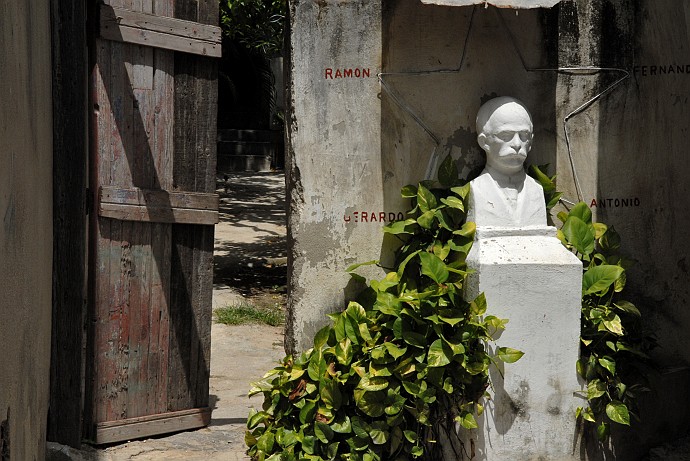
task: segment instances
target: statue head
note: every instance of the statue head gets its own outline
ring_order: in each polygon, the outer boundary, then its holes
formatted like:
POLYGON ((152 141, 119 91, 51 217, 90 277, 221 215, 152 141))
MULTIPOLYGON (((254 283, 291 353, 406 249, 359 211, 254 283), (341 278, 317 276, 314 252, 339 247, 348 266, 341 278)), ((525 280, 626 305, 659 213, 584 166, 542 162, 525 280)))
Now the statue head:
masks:
POLYGON ((513 97, 499 97, 490 100, 481 106, 477 115, 476 124, 479 145, 486 152, 487 160, 487 166, 503 174, 511 175, 523 170, 523 165, 531 146, 533 138, 533 125, 531 117, 523 103, 513 97))

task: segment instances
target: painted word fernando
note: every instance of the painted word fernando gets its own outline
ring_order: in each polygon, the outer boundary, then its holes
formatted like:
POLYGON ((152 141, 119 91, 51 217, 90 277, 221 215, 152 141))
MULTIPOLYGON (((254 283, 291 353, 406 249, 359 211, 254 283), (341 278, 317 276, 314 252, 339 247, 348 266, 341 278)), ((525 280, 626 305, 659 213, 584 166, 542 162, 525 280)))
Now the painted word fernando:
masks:
POLYGON ((371 222, 382 223, 388 222, 401 221, 405 219, 403 212, 377 212, 355 211, 345 215, 343 220, 347 223, 353 222, 356 223, 367 223, 371 222))

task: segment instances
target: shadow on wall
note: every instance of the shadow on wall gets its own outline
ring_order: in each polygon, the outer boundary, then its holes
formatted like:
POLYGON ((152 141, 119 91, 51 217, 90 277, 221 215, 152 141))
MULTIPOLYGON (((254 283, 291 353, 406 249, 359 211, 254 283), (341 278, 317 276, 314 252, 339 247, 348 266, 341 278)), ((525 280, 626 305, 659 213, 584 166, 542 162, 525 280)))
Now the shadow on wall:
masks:
MULTIPOLYGON (((557 31, 557 14, 550 10, 520 10, 519 15, 492 7, 447 7, 411 2, 384 0, 383 5, 383 28, 381 144, 385 210, 393 212, 405 211, 409 204, 400 197, 400 187, 428 178, 435 178, 438 165, 450 153, 455 160, 461 177, 470 179, 481 171, 486 158, 476 142, 475 118, 480 105, 493 97, 506 95, 520 98, 529 108, 534 118, 535 142, 528 162, 538 164, 555 163, 556 155, 556 72, 535 72, 527 69, 556 67, 557 31)), ((381 258, 389 267, 391 250, 397 240, 385 238, 381 258)))

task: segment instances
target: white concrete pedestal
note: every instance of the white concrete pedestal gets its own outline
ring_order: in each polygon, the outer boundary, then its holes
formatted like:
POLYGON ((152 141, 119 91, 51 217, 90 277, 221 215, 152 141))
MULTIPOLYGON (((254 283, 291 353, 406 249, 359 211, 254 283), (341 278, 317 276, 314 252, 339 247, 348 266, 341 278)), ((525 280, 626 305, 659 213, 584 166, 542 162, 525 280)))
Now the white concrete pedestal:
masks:
POLYGON ((504 365, 503 376, 492 365, 491 376, 493 387, 485 412, 478 420, 479 428, 469 432, 474 440, 476 459, 489 461, 566 460, 579 459, 579 451, 574 453, 577 439, 575 409, 586 402, 573 394, 582 388, 576 373, 579 345, 582 265, 580 261, 562 246, 553 227, 515 228, 477 228, 476 240, 468 258, 468 266, 476 271, 468 280, 467 297, 472 300, 480 291, 486 294, 488 309, 487 314, 509 319, 506 329, 497 341, 497 345, 518 349, 526 353, 518 362, 504 365))

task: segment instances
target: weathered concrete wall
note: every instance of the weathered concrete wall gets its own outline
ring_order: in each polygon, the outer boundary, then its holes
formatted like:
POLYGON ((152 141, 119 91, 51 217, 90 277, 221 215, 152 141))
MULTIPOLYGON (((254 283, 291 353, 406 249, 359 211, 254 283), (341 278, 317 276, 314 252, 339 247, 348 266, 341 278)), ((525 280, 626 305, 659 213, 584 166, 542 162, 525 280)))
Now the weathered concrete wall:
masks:
POLYGON ((0 458, 20 461, 44 459, 48 393, 51 321, 52 223, 52 128, 50 32, 49 2, 34 0, 10 0, 0 3, 0 138, 0 410, 0 458))
POLYGON ((563 127, 559 127, 558 164, 560 188, 572 199, 580 198, 589 204, 597 219, 615 226, 622 237, 623 249, 639 262, 629 272, 627 285, 635 302, 649 319, 646 323, 660 343, 653 355, 663 371, 653 382, 654 393, 646 394, 641 416, 643 420, 618 448, 618 459, 638 459, 645 449, 664 439, 687 433, 690 428, 690 401, 686 391, 690 386, 690 340, 687 332, 690 327, 690 277, 688 273, 690 256, 690 215, 687 211, 686 199, 690 186, 690 158, 687 154, 687 137, 690 130, 690 60, 688 50, 690 35, 690 3, 670 0, 625 0, 590 2, 580 0, 561 3, 562 17, 574 18, 561 39, 569 42, 572 56, 560 53, 560 64, 592 65, 615 69, 589 77, 559 77, 558 94, 568 103, 558 107, 560 119, 578 105, 574 96, 590 99, 627 74, 630 76, 586 110, 568 121, 573 165, 581 186, 577 188, 564 139, 563 127), (591 31, 596 31, 599 39, 593 41, 591 31))
POLYGON ((342 270, 353 262, 374 259, 387 255, 378 212, 394 217, 407 206, 399 197, 399 187, 424 178, 432 159, 452 153, 464 177, 472 175, 484 162, 476 141, 474 117, 481 103, 493 95, 512 95, 525 101, 535 118, 535 140, 529 163, 550 163, 567 201, 586 200, 599 220, 614 225, 623 238, 624 249, 640 262, 629 273, 628 286, 660 342, 654 356, 665 370, 643 407, 644 424, 628 441, 619 459, 638 459, 649 446, 690 429, 690 403, 682 390, 690 387, 690 308, 690 238, 690 216, 684 203, 690 186, 690 157, 684 152, 690 125, 690 60, 687 53, 690 36, 690 4, 673 0, 564 0, 552 9, 519 10, 473 7, 446 7, 405 0, 374 2, 309 0, 292 2, 292 42, 289 188, 291 192, 290 236, 292 248, 288 347, 308 346, 317 326, 325 322, 324 313, 341 307, 349 279, 342 270), (345 69, 370 68, 371 78, 353 78, 345 69), (373 75, 382 71, 381 85, 373 75))
POLYGON ((290 11, 292 26, 290 34, 291 57, 289 91, 290 117, 287 122, 290 144, 286 165, 290 203, 288 223, 290 243, 290 297, 286 341, 287 350, 309 348, 314 334, 327 320, 324 313, 342 309, 349 278, 344 269, 354 262, 378 259, 382 237, 379 224, 357 225, 354 218, 346 219, 356 212, 383 212, 380 160, 380 114, 379 87, 376 76, 380 68, 381 4, 367 0, 340 1, 332 0, 301 0, 291 2, 290 11))

